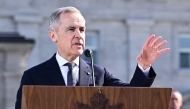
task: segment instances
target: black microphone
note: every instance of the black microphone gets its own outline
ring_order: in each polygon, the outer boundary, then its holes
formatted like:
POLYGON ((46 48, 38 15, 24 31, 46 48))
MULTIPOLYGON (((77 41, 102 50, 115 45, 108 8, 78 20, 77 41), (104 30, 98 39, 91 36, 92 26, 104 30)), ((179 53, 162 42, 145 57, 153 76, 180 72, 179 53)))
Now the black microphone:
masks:
POLYGON ((87 48, 84 52, 84 53, 86 57, 90 57, 91 59, 91 63, 92 73, 92 77, 93 85, 95 88, 95 80, 94 71, 93 60, 93 56, 92 58, 93 53, 92 50, 88 49, 87 48))

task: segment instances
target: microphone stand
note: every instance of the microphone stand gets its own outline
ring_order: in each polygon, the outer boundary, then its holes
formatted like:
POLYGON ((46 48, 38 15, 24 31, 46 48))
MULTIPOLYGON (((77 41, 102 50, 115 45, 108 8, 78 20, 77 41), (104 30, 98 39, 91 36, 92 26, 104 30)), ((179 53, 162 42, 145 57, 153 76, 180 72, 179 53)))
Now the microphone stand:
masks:
POLYGON ((86 49, 84 52, 84 53, 86 57, 90 57, 91 58, 91 62, 92 76, 93 85, 95 88, 95 80, 94 71, 93 58, 92 53, 93 55, 92 50, 86 49))
POLYGON ((91 59, 91 63, 92 73, 92 79, 94 87, 95 87, 95 79, 94 72, 93 59, 92 54, 90 55, 91 59))

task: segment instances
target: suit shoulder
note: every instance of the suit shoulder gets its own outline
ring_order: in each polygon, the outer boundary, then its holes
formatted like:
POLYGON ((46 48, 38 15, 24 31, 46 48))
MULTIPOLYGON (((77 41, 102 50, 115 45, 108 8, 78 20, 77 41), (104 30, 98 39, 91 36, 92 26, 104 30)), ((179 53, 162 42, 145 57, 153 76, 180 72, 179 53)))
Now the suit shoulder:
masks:
POLYGON ((37 65, 32 67, 25 71, 26 72, 36 72, 42 70, 46 68, 51 68, 49 67, 56 66, 57 65, 58 67, 57 59, 56 61, 55 55, 55 53, 50 59, 37 65))
POLYGON ((25 71, 26 72, 33 72, 38 70, 43 69, 46 67, 47 63, 48 60, 44 62, 34 66, 25 71))
MULTIPOLYGON (((94 64, 94 70, 99 70, 104 71, 106 69, 104 67, 97 64, 94 64)), ((91 63, 87 61, 84 61, 90 66, 91 68, 91 63)))

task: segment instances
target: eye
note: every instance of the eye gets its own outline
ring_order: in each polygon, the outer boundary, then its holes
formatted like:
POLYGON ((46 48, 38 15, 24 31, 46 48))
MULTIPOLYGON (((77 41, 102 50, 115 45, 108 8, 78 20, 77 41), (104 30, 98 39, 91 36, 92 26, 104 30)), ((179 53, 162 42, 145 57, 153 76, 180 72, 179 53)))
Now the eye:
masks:
POLYGON ((85 28, 80 28, 80 31, 81 33, 85 31, 85 28))
POLYGON ((70 28, 69 31, 74 31, 75 29, 74 28, 70 28))
POLYGON ((67 30, 70 31, 75 31, 76 28, 74 26, 70 26, 70 28, 69 26, 67 30))

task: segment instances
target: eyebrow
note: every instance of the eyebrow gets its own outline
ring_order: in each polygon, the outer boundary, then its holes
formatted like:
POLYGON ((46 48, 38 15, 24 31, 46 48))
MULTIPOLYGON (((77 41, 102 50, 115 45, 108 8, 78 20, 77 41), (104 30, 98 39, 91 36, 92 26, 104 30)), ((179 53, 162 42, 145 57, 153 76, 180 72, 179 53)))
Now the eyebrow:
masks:
MULTIPOLYGON (((69 26, 67 29, 67 30, 72 29, 76 29, 77 27, 73 26, 69 26)), ((80 27, 79 28, 85 29, 85 27, 84 26, 82 26, 80 27)))
POLYGON ((66 29, 76 29, 76 27, 74 26, 70 26, 66 29))

